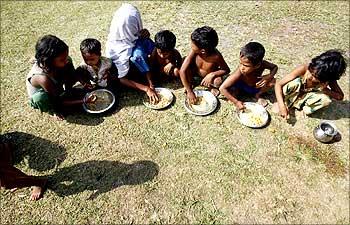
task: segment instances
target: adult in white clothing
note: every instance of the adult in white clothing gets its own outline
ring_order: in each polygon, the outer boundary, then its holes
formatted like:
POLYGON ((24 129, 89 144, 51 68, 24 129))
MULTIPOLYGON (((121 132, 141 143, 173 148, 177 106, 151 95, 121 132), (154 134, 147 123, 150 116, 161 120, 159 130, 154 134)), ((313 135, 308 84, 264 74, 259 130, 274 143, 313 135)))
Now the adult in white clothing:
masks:
POLYGON ((133 49, 138 38, 149 38, 150 34, 147 29, 143 29, 141 17, 138 9, 130 4, 123 3, 121 7, 115 12, 112 20, 109 33, 108 38, 106 45, 106 56, 112 60, 116 67, 118 71, 118 76, 121 84, 135 89, 144 91, 149 97, 152 103, 158 101, 158 98, 154 89, 154 88, 148 86, 137 82, 129 78, 130 62, 129 60, 132 54, 133 49))

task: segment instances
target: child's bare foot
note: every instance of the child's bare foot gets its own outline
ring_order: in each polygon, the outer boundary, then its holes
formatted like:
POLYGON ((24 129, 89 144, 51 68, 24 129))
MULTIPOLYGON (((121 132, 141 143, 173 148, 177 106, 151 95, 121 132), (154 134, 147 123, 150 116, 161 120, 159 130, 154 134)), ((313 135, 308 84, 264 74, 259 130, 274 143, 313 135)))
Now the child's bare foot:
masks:
POLYGON ((45 179, 43 179, 43 183, 42 186, 33 186, 32 192, 31 193, 30 200, 37 200, 41 198, 46 188, 47 180, 45 179))
POLYGON ((30 200, 37 200, 42 196, 43 192, 43 188, 38 186, 34 186, 30 197, 30 200))
POLYGON ((307 117, 304 111, 302 110, 295 110, 295 117, 299 119, 303 119, 307 117))
POLYGON ((273 113, 278 114, 279 114, 279 107, 277 102, 273 103, 271 110, 273 113))
POLYGON ((267 100, 266 100, 263 98, 258 98, 257 103, 263 106, 264 107, 266 107, 268 104, 267 100))
POLYGON ((64 119, 63 115, 59 114, 58 114, 54 113, 56 114, 50 115, 52 119, 53 118, 55 120, 59 121, 63 121, 64 119))
POLYGON ((215 97, 217 97, 221 94, 220 93, 219 89, 215 88, 211 88, 210 91, 215 97))

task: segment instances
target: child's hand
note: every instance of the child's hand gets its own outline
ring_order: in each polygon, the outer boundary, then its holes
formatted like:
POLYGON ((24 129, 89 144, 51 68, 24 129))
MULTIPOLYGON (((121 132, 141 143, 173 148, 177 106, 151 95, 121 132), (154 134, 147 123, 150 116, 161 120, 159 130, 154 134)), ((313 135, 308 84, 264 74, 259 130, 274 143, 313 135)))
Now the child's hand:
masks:
POLYGON ((282 107, 280 107, 279 112, 280 116, 288 120, 289 118, 289 114, 288 109, 284 106, 282 107))
POLYGON ((90 90, 94 89, 94 86, 92 84, 88 83, 87 83, 83 85, 84 87, 84 89, 90 90))
POLYGON ((165 66, 164 67, 164 72, 167 74, 169 74, 173 66, 173 64, 169 63, 165 66))
POLYGON ((110 75, 110 71, 106 71, 102 77, 103 80, 105 80, 109 79, 110 75))
POLYGON ((237 101, 235 104, 235 105, 239 111, 242 110, 244 110, 246 108, 242 102, 241 101, 237 101))
POLYGON ((210 73, 206 75, 203 79, 201 83, 201 85, 208 87, 210 87, 210 86, 213 82, 213 80, 215 76, 215 75, 214 73, 210 73))
POLYGON ((92 103, 96 102, 97 98, 98 97, 94 94, 92 94, 87 98, 86 103, 92 103))
POLYGON ((195 104, 197 100, 196 96, 192 90, 190 91, 188 91, 187 94, 187 99, 190 105, 191 104, 195 104))
POLYGON ((269 74, 267 75, 257 77, 262 79, 260 81, 256 83, 256 87, 259 88, 261 88, 265 86, 271 81, 273 77, 269 74))
POLYGON ((155 90, 155 88, 153 84, 151 82, 149 85, 149 88, 153 90, 154 92, 155 90))
POLYGON ((153 89, 149 88, 148 88, 146 93, 148 96, 150 100, 151 104, 155 104, 158 103, 159 99, 156 93, 153 89))
POLYGON ((145 39, 145 38, 149 38, 150 37, 150 33, 147 29, 143 29, 139 31, 139 37, 145 39))

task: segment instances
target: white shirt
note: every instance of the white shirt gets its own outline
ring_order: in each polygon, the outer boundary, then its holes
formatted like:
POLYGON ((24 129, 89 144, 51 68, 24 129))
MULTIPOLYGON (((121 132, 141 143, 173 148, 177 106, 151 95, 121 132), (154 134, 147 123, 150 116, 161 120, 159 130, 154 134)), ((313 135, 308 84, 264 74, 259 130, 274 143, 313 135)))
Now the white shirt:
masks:
POLYGON ((129 59, 132 53, 132 50, 138 37, 138 33, 142 28, 142 23, 140 14, 137 8, 131 5, 132 4, 123 3, 121 7, 115 12, 111 24, 107 42, 106 45, 106 56, 111 59, 116 66, 118 70, 118 77, 121 78, 127 75, 130 67, 129 63, 129 59))

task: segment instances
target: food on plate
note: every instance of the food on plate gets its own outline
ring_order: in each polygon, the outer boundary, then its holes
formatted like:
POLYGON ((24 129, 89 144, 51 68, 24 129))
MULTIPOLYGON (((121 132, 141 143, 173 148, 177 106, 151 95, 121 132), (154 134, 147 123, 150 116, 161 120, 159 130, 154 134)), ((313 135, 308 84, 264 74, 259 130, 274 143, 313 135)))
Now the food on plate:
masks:
POLYGON ((241 122, 242 123, 247 126, 250 127, 260 127, 264 126, 267 120, 267 115, 265 110, 260 108, 260 106, 256 107, 258 106, 250 104, 245 104, 246 108, 239 113, 239 118, 241 122))
POLYGON ((203 111, 207 111, 209 108, 209 104, 203 96, 198 96, 195 103, 190 105, 191 108, 195 111, 199 111, 199 112, 203 111))
POLYGON ((157 97, 158 95, 159 100, 158 102, 154 104, 149 101, 147 101, 145 102, 146 106, 153 108, 160 108, 158 109, 163 108, 170 104, 171 99, 168 98, 159 92, 157 92, 157 97))
POLYGON ((107 92, 103 91, 98 91, 100 92, 96 92, 90 95, 89 98, 93 98, 89 100, 91 101, 85 103, 86 106, 89 110, 94 111, 99 111, 105 109, 111 104, 112 100, 112 96, 107 92))

